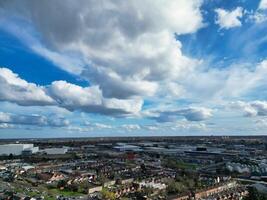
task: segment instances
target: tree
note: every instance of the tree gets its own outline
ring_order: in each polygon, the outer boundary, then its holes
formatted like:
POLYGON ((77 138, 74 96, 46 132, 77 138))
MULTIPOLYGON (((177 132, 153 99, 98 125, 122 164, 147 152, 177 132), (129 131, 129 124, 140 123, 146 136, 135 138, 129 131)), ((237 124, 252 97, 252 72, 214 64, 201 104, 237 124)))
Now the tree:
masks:
POLYGON ((262 194, 258 192, 256 188, 252 187, 249 187, 248 192, 249 192, 248 196, 243 199, 246 200, 267 200, 267 195, 262 194))
POLYGON ((144 195, 146 196, 150 196, 154 191, 152 187, 144 187, 143 190, 144 195))
POLYGON ((9 153, 8 159, 13 159, 14 157, 15 156, 11 153, 10 155, 9 153))
POLYGON ((189 187, 187 188, 194 188, 195 187, 195 183, 193 179, 186 179, 185 183, 186 185, 187 186, 189 187))
POLYGON ((74 192, 77 192, 79 188, 78 185, 74 184, 70 184, 70 186, 69 184, 67 189, 74 192))
POLYGON ((103 188, 101 192, 102 198, 102 199, 107 200, 115 200, 116 198, 116 196, 114 192, 111 192, 104 188, 103 188))
POLYGON ((65 187, 67 183, 66 180, 59 180, 57 184, 57 188, 65 187))
POLYGON ((84 181, 80 183, 79 186, 79 191, 83 193, 87 194, 89 186, 90 186, 90 183, 88 181, 84 181))
POLYGON ((149 187, 143 187, 142 189, 135 192, 134 195, 138 200, 144 200, 149 198, 147 197, 150 197, 153 193, 154 192, 153 188, 149 187))
POLYGON ((98 177, 97 180, 98 178, 98 180, 102 185, 109 180, 105 175, 101 173, 98 177))
POLYGON ((183 184, 179 182, 171 181, 168 185, 166 191, 167 189, 167 193, 171 194, 175 194, 183 192, 186 188, 183 184))

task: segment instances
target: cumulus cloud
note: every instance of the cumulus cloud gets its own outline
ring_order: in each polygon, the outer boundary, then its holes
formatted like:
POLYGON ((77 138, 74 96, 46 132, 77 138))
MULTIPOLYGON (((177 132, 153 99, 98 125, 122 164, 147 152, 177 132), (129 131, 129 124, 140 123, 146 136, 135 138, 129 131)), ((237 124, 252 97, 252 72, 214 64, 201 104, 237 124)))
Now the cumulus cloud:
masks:
POLYGON ((128 131, 134 131, 142 129, 141 128, 141 126, 137 124, 125 124, 120 127, 128 131))
POLYGON ((6 68, 0 68, 0 101, 7 101, 19 104, 20 105, 26 106, 33 105, 50 105, 54 104, 54 100, 46 94, 43 87, 37 86, 37 85, 33 83, 29 83, 26 81, 18 77, 18 75, 14 73, 10 70, 6 68))
POLYGON ((97 123, 85 122, 84 126, 80 127, 81 126, 69 126, 68 125, 67 130, 83 132, 86 132, 100 130, 105 130, 107 129, 113 131, 111 130, 115 130, 115 129, 120 131, 121 130, 129 132, 134 131, 140 130, 144 128, 145 127, 137 124, 130 124, 116 125, 118 126, 102 123, 97 123))
POLYGON ((230 103, 230 107, 243 111, 244 115, 249 117, 262 116, 267 116, 267 102, 265 101, 254 101, 250 102, 238 101, 236 102, 234 102, 230 103))
POLYGON ((6 101, 15 103, 19 105, 26 106, 45 106, 52 105, 62 107, 67 109, 73 111, 77 110, 90 113, 96 113, 108 115, 137 115, 142 108, 143 102, 141 98, 122 99, 110 98, 104 98, 101 91, 98 86, 84 87, 69 83, 65 81, 54 81, 51 85, 43 86, 37 86, 36 84, 30 83, 22 79, 15 74, 10 70, 6 68, 0 68, 0 101, 6 101))
POLYGON ((9 124, 5 123, 0 123, 0 129, 7 129, 14 128, 14 125, 9 124))
POLYGON ((261 119, 259 119, 255 121, 256 128, 257 127, 261 129, 259 130, 263 130, 264 127, 264 129, 267 128, 267 119, 265 118, 261 119))
POLYGON ((149 131, 157 131, 161 128, 159 126, 155 125, 147 125, 143 127, 145 128, 144 129, 148 130, 149 131))
MULTIPOLYGON (((7 20, 6 27, 11 25, 13 20, 8 17, 7 12, 26 20, 31 27, 29 31, 34 27, 42 39, 32 49, 51 60, 57 61, 60 67, 89 81, 91 86, 96 87, 101 91, 104 99, 134 99, 159 96, 166 96, 176 98, 182 97, 189 98, 234 97, 244 93, 257 84, 262 76, 258 66, 254 72, 250 67, 241 66, 219 69, 212 66, 208 69, 203 69, 198 65, 202 62, 186 56, 182 53, 182 44, 174 35, 193 33, 199 30, 203 25, 201 10, 202 1, 196 1, 186 0, 165 2, 159 1, 141 1, 137 0, 124 2, 125 1, 81 1, 78 5, 70 0, 59 2, 50 1, 39 3, 30 0, 26 4, 16 0, 2 2, 2 16, 7 20), (71 60, 75 60, 71 67, 65 65, 71 60), (61 14, 57 13, 60 8, 61 14)), ((243 10, 240 6, 230 12, 221 8, 215 10, 218 16, 216 21, 223 29, 241 25, 240 19, 243 15, 243 10)), ((24 39, 19 28, 13 33, 24 41, 24 39)), ((27 42, 28 46, 33 43, 27 42)), ((35 34, 30 34, 32 38, 35 34)), ((39 39, 34 37, 34 41, 39 39)))
POLYGON ((212 115, 212 110, 207 108, 190 108, 186 109, 183 109, 176 111, 176 113, 183 116, 189 121, 202 121, 207 119, 211 117, 212 115))
POLYGON ((227 29, 233 28, 234 27, 238 27, 242 25, 241 21, 240 20, 243 16, 243 8, 239 7, 238 7, 235 9, 230 11, 220 8, 215 9, 215 11, 217 14, 217 18, 215 22, 217 24, 222 28, 227 29))
MULTIPOLYGON (((76 73, 81 71, 81 76, 100 88, 105 98, 126 98, 134 96, 150 96, 156 93, 159 85, 163 82, 177 79, 190 71, 196 65, 196 61, 182 54, 181 47, 181 43, 175 38, 175 34, 179 35, 183 34, 194 33, 203 26, 201 10, 202 0, 184 0, 163 2, 159 0, 148 0, 144 2, 140 0, 120 1, 80 1, 78 4, 71 0, 62 2, 48 1, 39 3, 30 0, 25 3, 15 0, 2 2, 3 14, 8 22, 7 27, 13 20, 7 17, 6 13, 11 13, 23 19, 36 29, 44 41, 43 48, 33 48, 35 51, 57 63, 65 63, 58 54, 73 56, 74 59, 81 58, 84 65, 82 68, 78 63, 77 70, 66 67, 66 71, 76 73), (60 15, 58 10, 61 10, 60 15)), ((20 35, 20 31, 16 31, 15 35, 20 35)))
POLYGON ((189 130, 194 131, 192 130, 202 131, 206 131, 208 129, 206 124, 202 122, 189 122, 185 120, 179 120, 179 121, 172 125, 171 126, 170 128, 173 130, 189 130))
POLYGON ((211 116, 212 118, 212 110, 208 108, 200 107, 194 107, 190 108, 187 108, 175 110, 165 111, 152 111, 150 118, 154 119, 159 122, 173 122, 177 121, 177 118, 180 117, 184 117, 186 120, 191 121, 202 121, 210 118, 211 116))
POLYGON ((266 11, 267 7, 267 0, 261 0, 258 6, 258 9, 254 11, 253 10, 249 16, 249 19, 258 24, 265 22, 267 19, 266 11))
POLYGON ((267 0, 261 0, 259 5, 258 9, 263 10, 267 9, 267 0))
POLYGON ((85 127, 86 125, 85 131, 87 128, 91 128, 91 130, 96 129, 111 129, 114 127, 111 125, 100 123, 95 123, 85 122, 85 127))
MULTIPOLYGON (((58 1, 49 0, 42 2, 31 0, 24 2, 17 0, 5 0, 0 2, 0 21, 6 23, 0 27, 7 30, 15 35, 35 52, 50 60, 60 68, 88 82, 88 86, 80 86, 64 81, 56 81, 46 86, 41 86, 25 81, 6 68, 2 68, 0 72, 0 101, 8 101, 24 106, 57 106, 70 111, 78 111, 119 117, 124 116, 138 116, 142 110, 143 103, 146 98, 153 101, 160 97, 160 101, 166 101, 165 97, 171 97, 176 100, 182 97, 193 102, 200 102, 204 99, 212 100, 239 97, 259 86, 266 86, 265 79, 267 72, 267 61, 254 65, 233 65, 221 68, 214 66, 203 67, 200 60, 193 59, 182 52, 182 44, 176 36, 194 33, 203 27, 203 22, 201 8, 203 1, 199 0, 184 0, 164 2, 160 0, 99 1, 81 0, 78 5, 74 0, 58 1), (23 23, 23 31, 21 27, 23 23)), ((201 122, 210 118, 214 114, 211 109, 199 107, 157 110, 143 116, 159 122, 176 123, 180 118, 184 119, 183 123, 178 123, 173 127, 177 129, 205 129, 205 124, 201 122)), ((242 25, 242 19, 245 12, 240 6, 233 10, 216 9, 217 18, 216 22, 221 28, 228 29, 242 25)), ((265 107, 263 102, 250 102, 243 105, 246 116, 265 116, 265 107)), ((145 126, 134 124, 126 124, 116 127, 126 130, 135 130, 144 129, 153 131, 162 128, 157 125, 145 126)), ((68 126, 67 129, 74 130, 88 131, 94 129, 112 129, 105 122, 84 127, 68 126)), ((51 126, 60 126, 61 119, 52 122, 46 117, 29 115, 35 124, 51 124, 51 126)), ((26 123, 28 117, 22 116, 15 118, 12 114, 11 121, 26 123)), ((2 122, 2 127, 13 124, 7 120, 2 122)), ((263 15, 254 16, 259 23, 263 19, 263 15)), ((258 14, 265 8, 261 1, 258 14)))
POLYGON ((54 116, 52 117, 48 117, 40 115, 19 115, 7 113, 0 112, 0 123, 3 124, 11 124, 26 125, 43 126, 60 127, 67 126, 69 125, 69 121, 67 119, 63 118, 58 118, 54 116))
POLYGON ((258 24, 265 22, 267 20, 267 16, 266 13, 265 13, 260 10, 261 11, 257 11, 253 13, 249 16, 249 19, 253 21, 258 24))
POLYGON ((111 70, 99 67, 94 69, 92 67, 89 71, 89 69, 83 73, 85 76, 89 76, 92 77, 90 80, 96 83, 100 83, 100 88, 102 92, 103 90, 103 96, 112 98, 113 97, 119 98, 123 99, 135 96, 152 96, 156 93, 158 86, 157 82, 153 82, 142 80, 136 76, 136 78, 127 78, 123 79, 120 75, 115 72, 111 70))
POLYGON ((63 107, 72 111, 77 110, 84 111, 82 112, 96 113, 108 115, 118 115, 137 114, 142 108, 143 100, 139 98, 131 99, 127 99, 123 100, 114 98, 104 98, 101 91, 98 86, 87 87, 83 87, 76 85, 68 83, 65 81, 54 81, 47 89, 48 92, 58 104, 59 106, 63 107))

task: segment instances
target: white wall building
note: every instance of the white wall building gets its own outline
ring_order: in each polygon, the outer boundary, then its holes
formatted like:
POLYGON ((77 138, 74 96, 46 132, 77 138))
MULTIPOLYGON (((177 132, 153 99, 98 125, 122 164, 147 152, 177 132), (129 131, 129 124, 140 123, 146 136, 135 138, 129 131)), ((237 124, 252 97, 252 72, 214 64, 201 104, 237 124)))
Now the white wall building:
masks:
POLYGON ((139 151, 142 149, 138 146, 125 144, 119 143, 119 146, 112 147, 115 149, 119 151, 139 151))
POLYGON ((42 152, 47 154, 50 155, 63 154, 67 153, 68 149, 67 147, 64 147, 60 148, 47 148, 42 150, 42 152))
POLYGON ((31 150, 33 154, 34 153, 38 152, 39 148, 38 147, 34 147, 34 145, 32 144, 3 144, 5 145, 0 145, 0 155, 21 155, 24 150, 31 150))

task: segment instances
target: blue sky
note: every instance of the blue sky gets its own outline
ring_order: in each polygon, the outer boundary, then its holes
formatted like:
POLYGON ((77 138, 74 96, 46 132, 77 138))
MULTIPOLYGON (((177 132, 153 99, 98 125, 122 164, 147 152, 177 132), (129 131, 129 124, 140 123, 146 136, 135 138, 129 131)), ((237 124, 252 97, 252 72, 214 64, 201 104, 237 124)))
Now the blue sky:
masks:
POLYGON ((49 137, 69 137, 173 135, 265 135, 267 128, 267 92, 266 88, 267 62, 267 1, 237 0, 233 1, 207 0, 184 0, 163 2, 159 0, 101 1, 89 1, 81 0, 79 4, 74 0, 58 1, 47 0, 42 2, 12 0, 0 2, 0 138, 49 137))

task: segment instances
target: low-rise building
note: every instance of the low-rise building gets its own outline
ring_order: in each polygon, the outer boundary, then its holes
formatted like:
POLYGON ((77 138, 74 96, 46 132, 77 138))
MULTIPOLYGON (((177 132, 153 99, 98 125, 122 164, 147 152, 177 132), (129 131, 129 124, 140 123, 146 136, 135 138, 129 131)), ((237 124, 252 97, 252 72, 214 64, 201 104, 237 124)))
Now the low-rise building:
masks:
POLYGON ((64 147, 60 148, 47 148, 42 150, 41 152, 49 155, 64 154, 66 154, 68 152, 68 148, 67 147, 64 147))
POLYGON ((23 151, 30 151, 32 153, 36 153, 40 150, 39 149, 38 147, 34 147, 34 145, 32 144, 3 144, 5 145, 0 145, 0 155, 22 155, 23 151))

